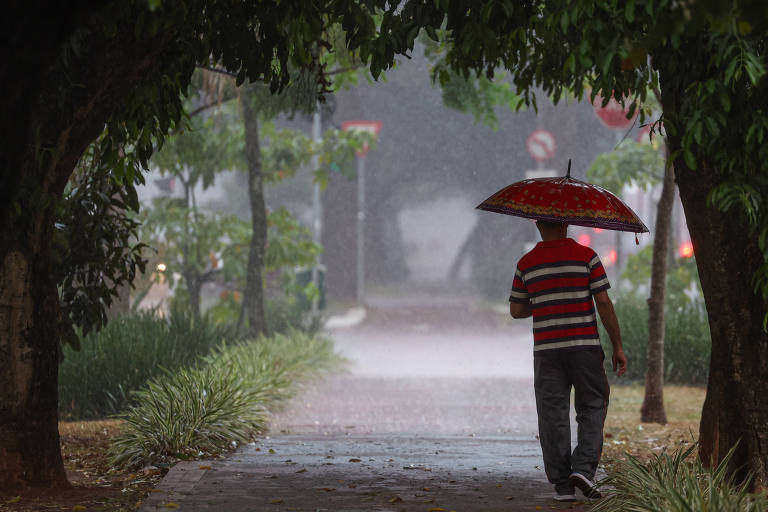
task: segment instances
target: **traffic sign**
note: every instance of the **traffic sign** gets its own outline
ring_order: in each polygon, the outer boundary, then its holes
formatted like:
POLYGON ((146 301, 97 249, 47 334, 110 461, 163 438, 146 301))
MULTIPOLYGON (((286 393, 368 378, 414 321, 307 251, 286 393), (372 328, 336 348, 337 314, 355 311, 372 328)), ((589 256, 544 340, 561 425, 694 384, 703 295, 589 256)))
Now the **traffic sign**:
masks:
MULTIPOLYGON (((370 133, 377 137, 383 124, 379 121, 342 121, 342 130, 349 130, 357 132, 363 132, 370 133)), ((367 154, 369 148, 367 143, 365 143, 362 151, 358 153, 361 156, 367 154)))
POLYGON ((526 145, 529 153, 536 161, 543 161, 551 159, 554 156, 556 148, 556 142, 553 134, 545 130, 536 130, 531 133, 526 142, 526 145))
POLYGON ((625 129, 629 127, 637 116, 637 110, 632 117, 628 119, 627 116, 629 109, 624 107, 618 102, 614 98, 610 98, 606 105, 602 107, 603 99, 601 96, 596 96, 593 105, 597 117, 608 127, 618 129, 625 129))

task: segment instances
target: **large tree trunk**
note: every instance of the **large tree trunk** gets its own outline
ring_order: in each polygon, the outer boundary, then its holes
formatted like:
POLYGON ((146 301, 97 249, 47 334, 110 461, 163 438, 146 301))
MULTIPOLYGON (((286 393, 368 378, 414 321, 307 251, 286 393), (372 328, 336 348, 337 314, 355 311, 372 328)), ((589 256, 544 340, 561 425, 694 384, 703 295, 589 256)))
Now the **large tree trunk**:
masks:
POLYGON ((724 215, 706 204, 707 194, 716 183, 715 172, 705 167, 694 171, 678 171, 678 184, 696 254, 697 265, 707 308, 712 340, 709 380, 700 427, 700 457, 706 463, 717 464, 733 446, 739 443, 730 468, 742 479, 748 471, 754 471, 759 486, 768 486, 768 393, 768 373, 764 370, 768 357, 768 337, 761 327, 766 305, 753 292, 752 277, 763 260, 756 241, 746 235, 746 226, 732 215, 724 215))
POLYGON ((248 91, 244 91, 241 100, 245 131, 245 148, 248 171, 248 193, 251 211, 252 229, 252 236, 250 244, 243 306, 244 310, 244 316, 247 320, 247 334, 251 337, 257 337, 265 332, 264 294, 263 279, 264 260, 267 234, 267 221, 263 185, 262 164, 260 151, 259 130, 257 114, 252 104, 252 99, 248 91))
POLYGON ((0 141, 0 333, 0 490, 20 493, 28 486, 56 487, 66 485, 58 432, 58 361, 61 318, 56 283, 51 281, 51 239, 57 204, 82 152, 102 131, 110 115, 142 82, 160 80, 168 63, 183 55, 179 47, 174 54, 167 53, 175 35, 163 31, 153 40, 136 40, 132 24, 120 25, 115 33, 106 36, 100 19, 92 27, 87 20, 98 14, 97 3, 74 2, 59 13, 45 9, 48 15, 40 17, 42 7, 33 2, 27 5, 11 25, 14 32, 7 37, 15 43, 3 49, 2 68, 7 71, 19 63, 15 71, 4 74, 0 107, 6 127, 13 127, 0 141), (77 31, 77 52, 63 47, 71 32, 77 31))
MULTIPOLYGON (((739 479, 744 479, 749 472, 753 473, 755 487, 768 488, 768 373, 765 369, 768 358, 768 336, 761 326, 768 305, 753 292, 752 278, 764 260, 755 237, 750 236, 747 224, 735 210, 724 214, 708 204, 708 194, 723 181, 723 175, 706 160, 699 159, 695 171, 687 167, 681 151, 681 133, 667 129, 667 138, 670 154, 675 155, 674 164, 677 183, 694 249, 711 332, 712 347, 708 385, 700 426, 700 458, 706 464, 717 464, 738 443, 728 469, 739 479)), ((699 55, 701 46, 694 40, 678 52, 654 56, 654 64, 661 70, 662 102, 666 118, 671 126, 684 126, 675 113, 683 112, 687 101, 687 82, 675 79, 683 73, 679 63, 686 62, 685 76, 705 78, 710 71, 708 55, 699 55)))
POLYGON ((27 486, 63 487, 67 483, 60 451, 58 429, 58 323, 60 313, 55 283, 49 282, 50 268, 49 260, 45 255, 53 221, 50 212, 34 215, 38 230, 16 243, 11 242, 13 226, 3 225, 0 249, 0 375, 0 491, 20 490, 27 486))
POLYGON ((664 337, 665 323, 664 314, 668 248, 670 240, 672 210, 674 203, 674 170, 672 163, 668 161, 666 166, 661 195, 657 206, 652 263, 651 288, 648 303, 648 328, 647 363, 644 400, 641 409, 641 422, 666 424, 667 420, 663 398, 664 372, 664 337))

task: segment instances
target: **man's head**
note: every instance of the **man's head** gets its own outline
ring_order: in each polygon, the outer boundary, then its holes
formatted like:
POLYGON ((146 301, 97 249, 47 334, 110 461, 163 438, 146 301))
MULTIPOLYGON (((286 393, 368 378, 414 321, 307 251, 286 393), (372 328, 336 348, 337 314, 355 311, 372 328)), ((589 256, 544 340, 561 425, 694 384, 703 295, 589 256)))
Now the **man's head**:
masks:
POLYGON ((536 224, 543 241, 562 239, 567 237, 568 224, 564 223, 547 221, 537 219, 536 224))

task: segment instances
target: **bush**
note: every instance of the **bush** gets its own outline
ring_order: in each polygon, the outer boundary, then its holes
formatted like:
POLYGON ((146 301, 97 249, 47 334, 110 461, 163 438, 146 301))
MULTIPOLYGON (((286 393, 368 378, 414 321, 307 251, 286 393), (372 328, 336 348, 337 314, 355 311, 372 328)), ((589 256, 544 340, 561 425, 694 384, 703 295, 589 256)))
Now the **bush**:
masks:
POLYGON ((132 403, 131 392, 137 390, 151 378, 161 373, 163 369, 172 370, 192 363, 209 352, 224 340, 231 337, 233 332, 229 327, 214 324, 205 317, 196 322, 190 313, 174 310, 166 319, 149 312, 127 315, 114 319, 101 331, 85 337, 81 343, 81 351, 76 351, 69 347, 63 348, 63 359, 59 369, 60 414, 63 418, 76 419, 86 419, 99 418, 124 411, 132 403))
POLYGON ((340 364, 341 360, 334 352, 332 343, 325 338, 313 337, 298 330, 286 334, 233 345, 221 345, 198 366, 154 378, 136 396, 138 402, 125 415, 126 425, 109 452, 115 464, 141 465, 167 457, 184 458, 200 455, 209 456, 237 446, 264 428, 268 412, 294 393, 298 383, 340 364))
MULTIPOLYGON (((702 385, 707 383, 711 340, 706 312, 701 302, 684 302, 669 305, 665 313, 665 334, 664 365, 665 381, 671 383, 702 385)), ((624 350, 629 361, 626 377, 631 380, 643 380, 645 376, 647 355, 648 327, 648 308, 645 300, 635 293, 617 297, 614 304, 621 328, 624 350)), ((604 347, 610 347, 609 337, 599 322, 600 334, 604 347)), ((606 355, 611 354, 610 349, 606 348, 606 355)), ((609 356, 605 364, 610 365, 609 356)))
POLYGON ((737 484, 728 476, 726 469, 733 452, 733 448, 715 469, 704 468, 698 458, 692 457, 697 445, 685 449, 681 448, 670 454, 664 453, 655 456, 645 465, 631 455, 627 462, 616 468, 611 477, 604 482, 615 489, 592 510, 597 511, 699 512, 713 511, 724 512, 762 512, 768 509, 768 498, 763 494, 752 494, 748 493, 749 483, 737 484))

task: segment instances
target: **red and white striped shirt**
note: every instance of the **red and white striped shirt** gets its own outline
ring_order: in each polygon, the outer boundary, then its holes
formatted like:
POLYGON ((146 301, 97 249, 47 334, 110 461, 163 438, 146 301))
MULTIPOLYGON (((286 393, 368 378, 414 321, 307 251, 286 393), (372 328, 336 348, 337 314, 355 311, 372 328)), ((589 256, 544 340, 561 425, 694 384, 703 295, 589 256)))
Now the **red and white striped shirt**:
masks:
POLYGON ((591 249, 581 245, 569 238, 556 240, 539 242, 532 250, 522 257, 517 266, 509 301, 519 303, 530 303, 533 318, 534 356, 555 351, 565 351, 590 349, 601 350, 592 295, 611 288, 598 255, 591 249))

